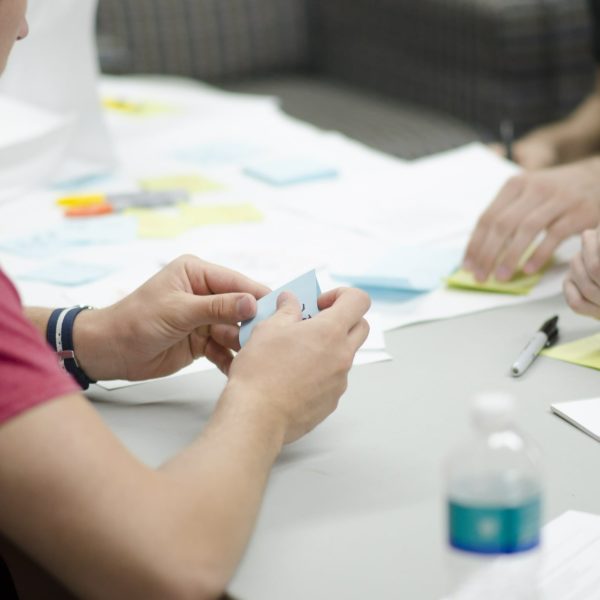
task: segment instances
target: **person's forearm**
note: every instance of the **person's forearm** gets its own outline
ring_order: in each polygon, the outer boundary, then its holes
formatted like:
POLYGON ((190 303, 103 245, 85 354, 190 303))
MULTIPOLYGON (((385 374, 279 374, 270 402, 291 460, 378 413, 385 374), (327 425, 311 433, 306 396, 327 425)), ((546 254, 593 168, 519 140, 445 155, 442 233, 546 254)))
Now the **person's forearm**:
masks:
POLYGON ((121 599, 126 598, 184 598, 211 599, 219 597, 228 584, 250 536, 272 464, 282 447, 287 419, 251 392, 228 386, 204 432, 189 447, 156 471, 144 466, 128 453, 102 424, 94 410, 76 395, 54 400, 3 427, 0 449, 12 448, 11 460, 22 468, 0 469, 0 489, 9 489, 0 520, 4 533, 37 562, 51 572, 80 597, 121 599), (44 486, 44 495, 30 493, 32 488, 44 486), (47 505, 60 507, 48 514, 47 505), (56 447, 56 452, 48 452, 48 447, 56 447))
POLYGON ((169 479, 177 481, 180 492, 177 509, 170 514, 179 524, 173 527, 177 530, 181 527, 188 539, 179 541, 182 548, 195 546, 194 555, 214 577, 214 585, 218 591, 224 587, 233 575, 252 532, 271 468, 283 445, 284 429, 279 417, 270 413, 265 404, 252 397, 249 391, 229 386, 222 395, 213 417, 200 439, 175 458, 164 465, 160 471, 169 479))

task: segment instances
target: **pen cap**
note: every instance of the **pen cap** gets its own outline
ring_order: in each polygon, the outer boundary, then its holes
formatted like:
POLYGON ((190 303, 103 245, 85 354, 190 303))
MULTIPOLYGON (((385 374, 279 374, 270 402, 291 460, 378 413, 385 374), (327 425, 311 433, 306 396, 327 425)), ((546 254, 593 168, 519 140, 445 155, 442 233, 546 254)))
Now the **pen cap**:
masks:
POLYGON ((478 395, 474 398, 471 407, 471 417, 474 424, 479 428, 485 430, 493 430, 505 428, 514 422, 514 418, 516 407, 514 398, 509 394, 501 392, 486 392, 478 395))

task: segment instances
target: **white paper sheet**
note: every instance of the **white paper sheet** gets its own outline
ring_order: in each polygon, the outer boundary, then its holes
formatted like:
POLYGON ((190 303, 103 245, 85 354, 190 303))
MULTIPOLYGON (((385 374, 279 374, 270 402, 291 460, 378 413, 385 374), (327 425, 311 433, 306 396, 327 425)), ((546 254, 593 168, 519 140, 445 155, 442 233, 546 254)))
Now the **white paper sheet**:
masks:
POLYGON ((588 399, 556 403, 551 405, 552 411, 585 433, 589 435, 597 441, 600 441, 600 398, 588 399))

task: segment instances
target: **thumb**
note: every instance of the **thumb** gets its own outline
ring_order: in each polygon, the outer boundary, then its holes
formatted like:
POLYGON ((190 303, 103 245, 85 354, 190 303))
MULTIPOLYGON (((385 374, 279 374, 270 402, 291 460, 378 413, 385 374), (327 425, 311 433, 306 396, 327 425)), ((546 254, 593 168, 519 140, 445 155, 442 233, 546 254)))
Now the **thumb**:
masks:
POLYGON ((182 308, 183 312, 183 320, 187 329, 192 330, 203 325, 222 324, 234 325, 241 321, 245 321, 254 317, 257 309, 256 300, 252 295, 241 293, 229 293, 204 296, 186 295, 188 299, 182 308))
POLYGON ((278 321, 282 323, 288 323, 301 321, 302 317, 302 309, 299 301, 295 295, 290 292, 283 291, 277 298, 277 310, 270 320, 274 321, 278 321))

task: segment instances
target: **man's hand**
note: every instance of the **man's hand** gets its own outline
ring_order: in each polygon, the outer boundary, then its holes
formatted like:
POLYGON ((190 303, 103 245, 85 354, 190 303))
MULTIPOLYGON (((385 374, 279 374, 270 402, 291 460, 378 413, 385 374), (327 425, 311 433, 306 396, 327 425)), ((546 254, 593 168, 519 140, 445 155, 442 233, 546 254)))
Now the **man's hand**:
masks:
POLYGON ((264 414, 282 424, 283 438, 286 443, 294 441, 312 429, 334 410, 340 397, 346 389, 348 372, 352 366, 354 355, 367 338, 369 327, 363 317, 371 305, 369 298, 363 291, 345 288, 327 292, 319 298, 320 313, 311 319, 303 321, 301 307, 295 296, 286 292, 279 295, 277 314, 256 326, 248 342, 234 360, 230 370, 230 380, 224 397, 230 396, 246 398, 255 407, 264 406, 264 414))
POLYGON ((92 379, 119 379, 140 380, 164 376, 176 372, 204 355, 226 373, 232 361, 232 350, 239 350, 238 333, 238 322, 251 318, 256 314, 256 300, 269 292, 268 288, 233 271, 205 262, 194 256, 183 256, 174 261, 134 292, 113 306, 98 311, 84 311, 77 318, 74 329, 74 342, 76 354, 83 369, 92 379))
POLYGON ((546 232, 545 236, 525 265, 524 272, 530 274, 537 272, 546 264, 559 244, 570 236, 595 227, 600 223, 600 159, 596 157, 565 166, 521 174, 509 180, 489 207, 480 218, 467 249, 464 267, 473 272, 477 281, 485 281, 493 272, 499 281, 508 281, 513 277, 524 254, 539 234, 546 232))
POLYGON ((582 249, 571 262, 570 269, 563 286, 565 297, 570 307, 577 313, 595 318, 600 320, 600 229, 585 231, 582 235, 582 249))

